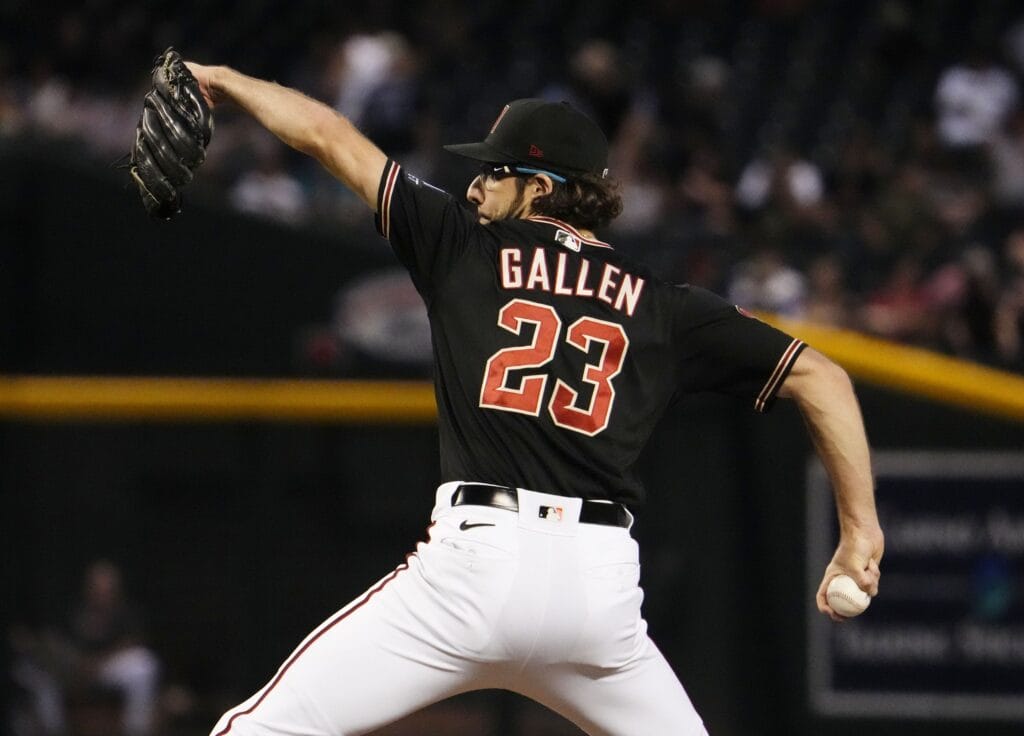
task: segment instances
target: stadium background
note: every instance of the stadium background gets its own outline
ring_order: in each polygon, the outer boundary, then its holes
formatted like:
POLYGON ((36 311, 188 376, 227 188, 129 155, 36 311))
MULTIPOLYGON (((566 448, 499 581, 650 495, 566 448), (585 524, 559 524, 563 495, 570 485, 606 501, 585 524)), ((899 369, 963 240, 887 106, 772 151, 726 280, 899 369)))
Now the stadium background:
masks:
MULTIPOLYGON (((440 143, 474 139, 509 98, 538 95, 572 99, 589 108, 613 134, 613 173, 623 180, 630 214, 606 237, 670 277, 706 285, 752 308, 877 336, 1019 374, 1023 362, 1005 325, 1020 330, 1024 140, 1014 99, 998 104, 1001 90, 1021 84, 1019 10, 1013 2, 790 2, 376 3, 355 7, 319 2, 123 3, 95 0, 71 5, 0 2, 0 222, 0 416, 5 662, 20 656, 11 631, 60 630, 88 562, 101 557, 117 561, 145 615, 147 640, 163 663, 162 735, 203 734, 219 711, 260 686, 305 631, 399 562, 421 533, 436 475, 436 436, 428 412, 402 405, 364 414, 345 408, 317 416, 209 407, 167 418, 151 408, 124 412, 123 396, 84 415, 59 402, 41 414, 25 408, 65 384, 42 384, 20 405, 16 376, 225 377, 256 379, 254 395, 277 379, 300 379, 322 391, 313 401, 379 396, 379 384, 312 384, 311 379, 420 381, 427 377, 422 314, 364 211, 329 178, 230 111, 219 112, 211 155, 179 219, 167 226, 148 222, 117 160, 128 149, 152 57, 170 43, 197 60, 225 63, 296 86, 351 113, 377 142, 424 178, 461 192, 469 172, 440 153, 440 143), (968 64, 1001 71, 993 88, 998 124, 965 141, 943 128, 942 79, 968 64)), ((864 720, 816 713, 807 691, 805 467, 809 449, 792 406, 761 419, 729 401, 697 396, 670 416, 641 464, 651 491, 650 515, 640 515, 648 620, 715 734, 852 733, 864 720), (757 616, 741 605, 750 589, 767 604, 757 616)), ((1022 449, 1021 415, 972 408, 970 396, 955 406, 908 392, 908 382, 859 382, 871 441, 881 450, 1022 449)), ((576 733, 565 724, 514 697, 489 692, 447 703, 392 729, 392 733, 576 733)), ((907 715, 869 718, 876 733, 1012 733, 1021 725, 1008 719, 907 715)), ((1019 593, 1005 613, 1011 628, 1022 624, 1019 593)), ((74 724, 75 736, 103 726, 85 717, 74 724)), ((1000 674, 1020 679, 1020 660, 1000 674)))

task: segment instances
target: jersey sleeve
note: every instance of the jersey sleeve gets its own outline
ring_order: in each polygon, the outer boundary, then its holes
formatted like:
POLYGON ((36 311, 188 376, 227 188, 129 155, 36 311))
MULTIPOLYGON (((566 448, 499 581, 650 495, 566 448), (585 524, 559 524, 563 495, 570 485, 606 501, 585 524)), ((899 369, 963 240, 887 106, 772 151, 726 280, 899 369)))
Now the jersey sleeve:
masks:
POLYGON ((390 159, 384 169, 378 191, 375 222, 378 232, 388 240, 400 261, 408 269, 419 292, 428 300, 437 285, 450 270, 452 265, 465 251, 474 222, 470 212, 459 205, 451 195, 404 171, 397 162, 390 159))
POLYGON ((750 399, 756 412, 765 412, 770 409, 781 386, 802 350, 806 347, 805 343, 745 313, 717 295, 698 287, 679 287, 674 339, 680 347, 679 362, 682 389, 687 392, 714 391, 750 399))

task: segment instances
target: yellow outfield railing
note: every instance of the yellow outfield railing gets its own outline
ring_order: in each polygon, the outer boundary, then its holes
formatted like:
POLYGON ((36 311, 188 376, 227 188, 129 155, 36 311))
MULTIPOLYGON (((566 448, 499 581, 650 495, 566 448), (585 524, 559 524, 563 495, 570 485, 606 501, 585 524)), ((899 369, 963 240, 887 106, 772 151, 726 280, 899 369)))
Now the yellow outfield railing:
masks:
MULTIPOLYGON (((60 376, 0 376, 0 419, 51 421, 249 421, 364 423, 432 423, 437 417, 432 385, 425 381, 383 381, 143 377, 135 378, 60 376)), ((844 330, 760 315, 764 320, 804 340, 846 368, 854 378, 894 390, 988 414, 1024 422, 1024 377, 844 330)))
POLYGON ((776 316, 761 314, 763 320, 803 340, 844 367, 853 377, 879 386, 988 414, 1024 421, 1024 377, 924 350, 877 339, 857 332, 780 318, 776 316))
POLYGON ((390 423, 429 423, 436 419, 436 409, 432 386, 427 382, 403 381, 352 381, 146 377, 142 378, 0 376, 0 417, 39 420, 220 421, 241 420, 313 422, 390 423))

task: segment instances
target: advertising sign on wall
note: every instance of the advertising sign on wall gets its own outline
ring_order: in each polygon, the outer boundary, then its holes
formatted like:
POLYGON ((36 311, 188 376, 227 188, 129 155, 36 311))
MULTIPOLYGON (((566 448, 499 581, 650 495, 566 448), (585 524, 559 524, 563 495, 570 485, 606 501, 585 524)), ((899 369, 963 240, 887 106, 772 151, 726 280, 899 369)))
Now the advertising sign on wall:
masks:
POLYGON ((977 718, 1024 719, 1024 453, 948 452, 879 452, 874 456, 878 509, 886 540, 879 595, 863 615, 836 626, 813 608, 813 594, 837 541, 834 507, 828 477, 816 460, 808 466, 808 582, 813 609, 808 612, 809 689, 812 711, 823 715, 934 718, 977 718))

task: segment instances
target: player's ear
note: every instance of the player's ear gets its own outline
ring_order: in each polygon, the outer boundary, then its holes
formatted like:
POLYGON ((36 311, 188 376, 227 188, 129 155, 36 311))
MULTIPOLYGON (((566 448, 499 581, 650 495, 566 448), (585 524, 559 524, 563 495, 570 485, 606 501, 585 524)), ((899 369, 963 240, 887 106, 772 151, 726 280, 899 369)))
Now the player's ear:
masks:
POLYGON ((534 196, 544 196, 551 193, 554 187, 553 180, 545 174, 541 173, 531 177, 529 185, 533 190, 534 196))

